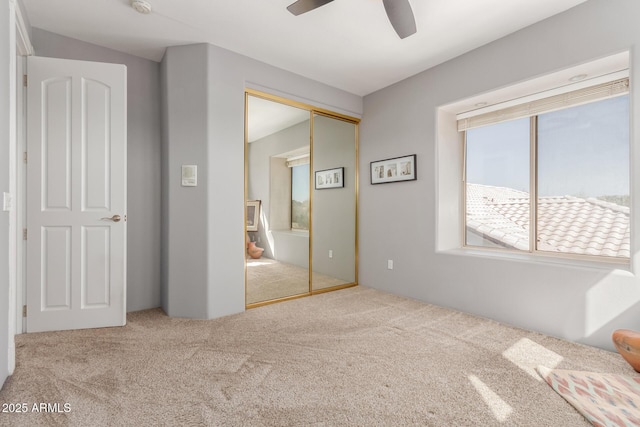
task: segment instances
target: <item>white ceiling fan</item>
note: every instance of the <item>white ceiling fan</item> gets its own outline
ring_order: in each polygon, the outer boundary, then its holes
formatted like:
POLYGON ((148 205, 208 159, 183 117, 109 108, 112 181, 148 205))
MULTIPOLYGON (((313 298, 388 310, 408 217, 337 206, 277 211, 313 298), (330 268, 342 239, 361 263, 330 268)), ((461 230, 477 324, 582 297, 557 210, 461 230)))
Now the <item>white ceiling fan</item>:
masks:
MULTIPOLYGON (((390 22, 396 32, 401 39, 408 37, 416 32, 416 25, 414 16, 410 5, 409 0, 382 0, 390 22)), ((298 0, 287 7, 287 10, 296 16, 313 10, 333 1, 334 0, 298 0)))

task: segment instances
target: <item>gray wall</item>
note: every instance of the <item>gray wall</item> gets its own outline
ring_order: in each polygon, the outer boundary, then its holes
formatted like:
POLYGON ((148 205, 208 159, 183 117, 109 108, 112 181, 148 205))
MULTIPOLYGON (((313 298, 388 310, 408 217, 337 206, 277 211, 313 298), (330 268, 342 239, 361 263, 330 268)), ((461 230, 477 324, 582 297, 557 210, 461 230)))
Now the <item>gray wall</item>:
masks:
MULTIPOLYGON (((265 224, 261 219, 259 231, 252 233, 254 240, 259 236, 260 242, 256 245, 265 249, 264 256, 308 269, 309 251, 309 245, 308 234, 290 231, 290 220, 291 174, 290 170, 286 165, 282 167, 282 176, 272 177, 273 164, 270 160, 272 156, 281 154, 310 145, 310 123, 308 120, 248 144, 248 200, 262 200, 262 214, 269 225, 270 230, 266 229, 265 224), (286 205, 282 203, 281 210, 271 204, 276 197, 277 189, 285 193, 281 199, 285 199, 286 205), (273 216, 279 216, 283 225, 279 227, 273 216), (285 215, 288 219, 285 224, 282 220, 285 215)), ((285 162, 285 159, 274 159, 274 162, 285 162)))
MULTIPOLYGON (((207 202, 209 182, 207 178, 209 170, 207 162, 210 132, 208 123, 209 101, 207 90, 209 83, 207 45, 199 44, 178 48, 169 48, 163 60, 161 72, 163 95, 162 201, 163 211, 162 227, 163 249, 163 273, 162 277, 163 307, 169 316, 207 318, 207 297, 209 290, 207 284, 207 253, 208 207, 207 202), (197 165, 197 187, 181 187, 181 168, 182 164, 197 165)), ((226 162, 218 158, 211 170, 216 180, 223 184, 226 180, 224 169, 226 162)), ((217 245, 223 247, 227 244, 218 240, 217 245)))
MULTIPOLYGON (((392 86, 365 97, 360 149, 360 284, 477 314, 522 327, 612 350, 611 332, 618 328, 640 329, 640 281, 635 273, 640 260, 637 251, 640 234, 640 215, 632 215, 632 271, 612 266, 594 266, 563 262, 541 262, 526 257, 518 260, 467 254, 460 250, 436 251, 436 241, 443 238, 438 224, 445 221, 447 212, 458 212, 454 202, 451 206, 437 204, 442 192, 454 188, 453 199, 462 186, 447 187, 446 177, 459 176, 462 162, 457 140, 437 140, 437 110, 439 106, 628 49, 632 51, 631 82, 640 81, 640 58, 635 54, 640 38, 638 27, 640 2, 633 0, 591 0, 561 14, 536 24, 392 86), (417 153, 418 181, 373 186, 368 183, 368 166, 370 161, 417 153), (387 259, 395 259, 395 270, 386 270, 387 259), (453 153, 446 161, 438 162, 438 157, 445 159, 444 150, 453 153)), ((640 174, 637 167, 632 169, 632 211, 640 212, 640 174)), ((632 164, 640 165, 640 133, 632 132, 631 148, 632 164)), ((632 117, 632 130, 640 128, 640 116, 635 113, 632 117)), ((638 85, 632 84, 632 103, 640 96, 638 85)))
POLYGON ((244 311, 244 256, 245 252, 244 215, 244 88, 258 89, 357 117, 362 113, 362 98, 211 45, 169 47, 164 57, 162 86, 167 95, 163 103, 164 124, 169 130, 164 150, 170 153, 186 143, 193 155, 202 156, 196 159, 199 166, 199 183, 205 191, 203 213, 189 204, 174 207, 173 199, 180 199, 186 190, 176 186, 181 161, 185 158, 166 156, 163 170, 169 183, 163 195, 170 205, 163 204, 163 242, 169 246, 163 250, 162 260, 168 272, 164 286, 169 299, 162 304, 171 311, 173 289, 181 289, 180 302, 184 316, 213 318, 244 311), (206 242, 206 250, 194 251, 194 240, 175 238, 175 228, 206 242), (198 91, 206 94, 206 106, 200 97, 176 101, 171 97, 198 91), (187 134, 170 131, 175 126, 186 128, 187 122, 191 126, 187 134), (206 299, 206 311, 204 317, 199 303, 206 299), (201 72, 208 79, 202 85, 201 72), (202 114, 206 114, 206 121, 202 121, 202 114), (203 278, 202 268, 207 268, 203 278))
POLYGON ((127 66, 128 90, 127 97, 128 141, 127 192, 128 215, 127 270, 127 311, 133 311, 157 307, 161 304, 160 264, 161 230, 161 210, 160 165, 161 157, 160 92, 160 64, 141 58, 48 32, 34 27, 32 33, 32 41, 37 56, 123 64, 127 66))
MULTIPOLYGON (((271 230, 290 230, 292 216, 291 207, 289 203, 292 197, 292 172, 287 166, 286 158, 274 157, 269 158, 269 170, 267 173, 259 172, 263 179, 268 180, 259 184, 260 188, 265 187, 259 194, 268 198, 263 224, 271 230)), ((248 194, 252 195, 251 184, 252 179, 251 163, 249 163, 248 174, 248 194)), ((264 233, 257 236, 259 238, 268 236, 264 233)), ((249 199, 255 198, 250 196, 249 199)), ((260 233, 264 232, 263 228, 260 233)))
MULTIPOLYGON (((0 7, 0 58, 0 63, 5 64, 0 70, 0 193, 10 191, 10 163, 9 159, 10 143, 9 123, 10 117, 10 67, 6 66, 10 63, 11 56, 10 49, 10 34, 14 29, 10 24, 10 18, 9 1, 4 1, 0 7)), ((9 212, 0 211, 0 388, 9 374, 9 364, 8 354, 10 346, 10 341, 14 338, 9 336, 8 331, 10 294, 9 293, 9 212)))

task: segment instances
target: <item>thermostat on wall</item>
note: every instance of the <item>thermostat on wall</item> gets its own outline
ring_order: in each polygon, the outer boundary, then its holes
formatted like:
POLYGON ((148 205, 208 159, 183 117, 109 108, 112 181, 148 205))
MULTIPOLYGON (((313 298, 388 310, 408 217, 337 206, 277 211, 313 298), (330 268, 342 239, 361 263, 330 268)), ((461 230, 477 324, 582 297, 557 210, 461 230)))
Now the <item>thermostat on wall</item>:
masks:
POLYGON ((197 186, 197 165, 182 165, 182 186, 197 186))

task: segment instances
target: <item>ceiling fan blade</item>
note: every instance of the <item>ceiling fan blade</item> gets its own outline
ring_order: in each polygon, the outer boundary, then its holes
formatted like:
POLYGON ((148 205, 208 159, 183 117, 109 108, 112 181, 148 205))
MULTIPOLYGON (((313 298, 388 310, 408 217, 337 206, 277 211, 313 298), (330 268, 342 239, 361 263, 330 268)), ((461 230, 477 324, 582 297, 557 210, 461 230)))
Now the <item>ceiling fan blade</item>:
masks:
POLYGON ((403 39, 415 33, 416 31, 416 25, 414 16, 410 5, 409 0, 383 0, 383 2, 388 18, 394 29, 400 38, 403 39))
POLYGON ((287 10, 296 16, 310 11, 322 6, 333 1, 334 0, 297 0, 297 1, 288 6, 287 10))

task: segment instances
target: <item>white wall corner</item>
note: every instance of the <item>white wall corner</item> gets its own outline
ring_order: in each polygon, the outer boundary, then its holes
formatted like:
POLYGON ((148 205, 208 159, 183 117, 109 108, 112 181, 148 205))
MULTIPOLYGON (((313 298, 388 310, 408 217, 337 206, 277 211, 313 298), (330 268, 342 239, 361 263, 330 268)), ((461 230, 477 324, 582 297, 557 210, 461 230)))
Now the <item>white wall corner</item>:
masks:
POLYGON ((460 248, 462 240, 461 229, 462 213, 462 187, 461 182, 463 163, 463 147, 462 134, 457 131, 455 113, 447 111, 443 108, 436 108, 436 163, 434 168, 435 172, 436 230, 436 251, 444 251, 460 248))

